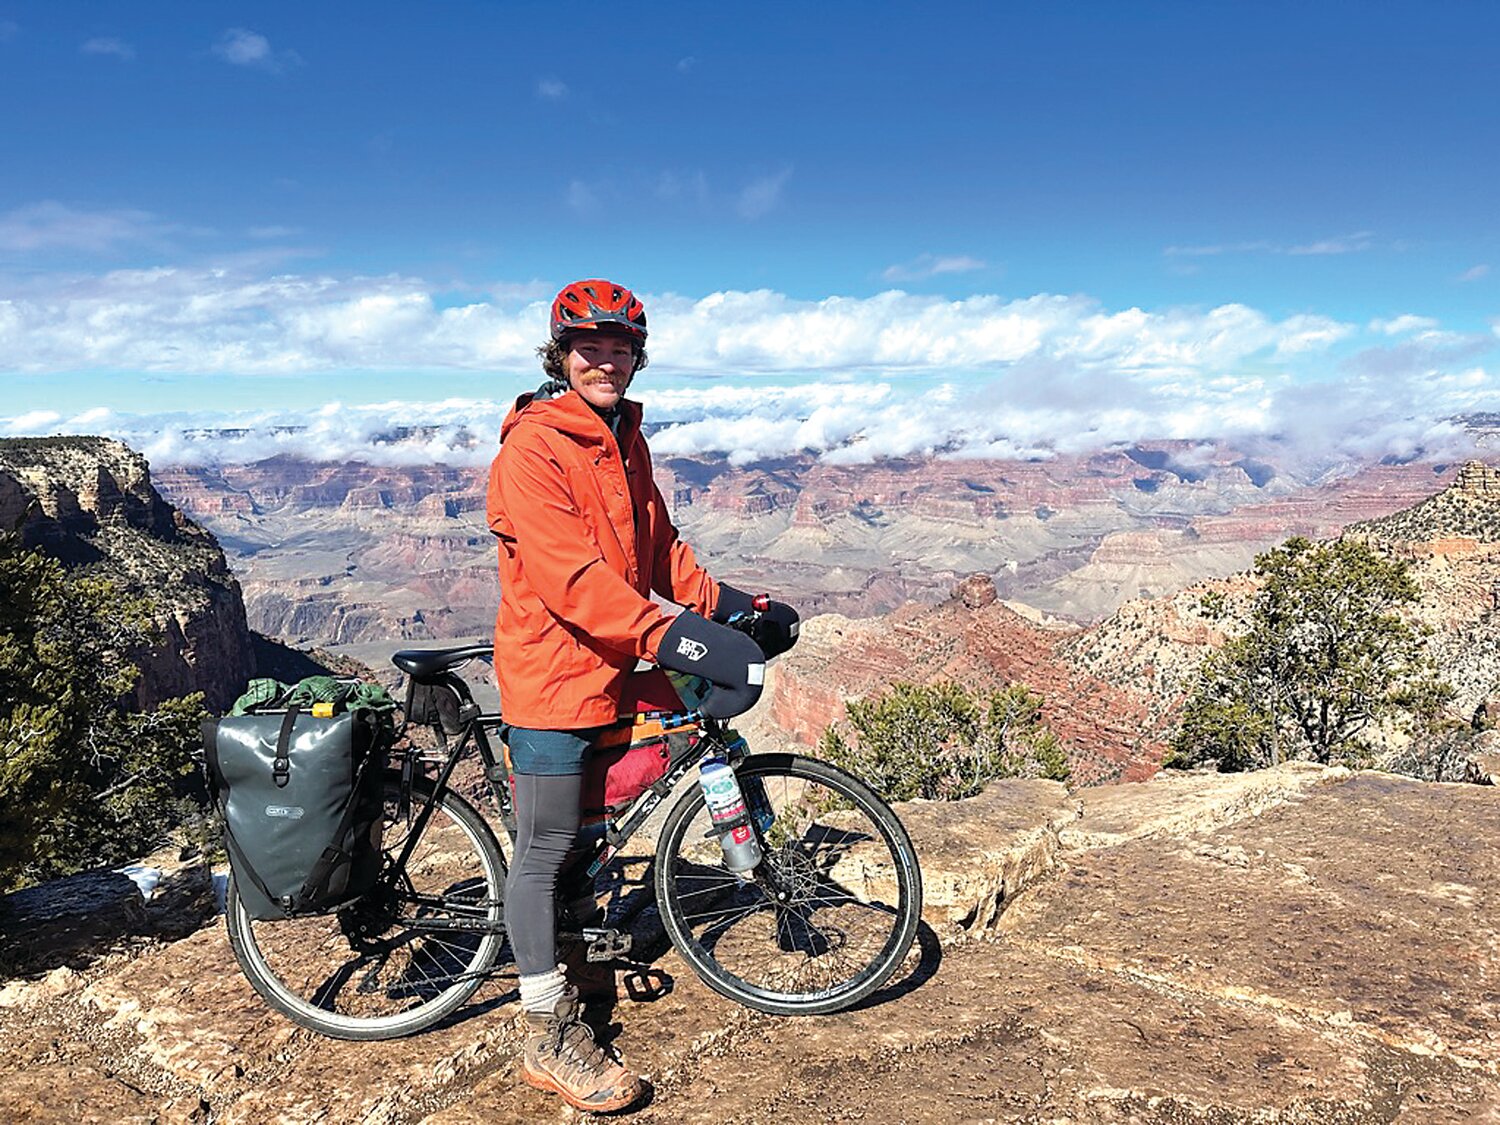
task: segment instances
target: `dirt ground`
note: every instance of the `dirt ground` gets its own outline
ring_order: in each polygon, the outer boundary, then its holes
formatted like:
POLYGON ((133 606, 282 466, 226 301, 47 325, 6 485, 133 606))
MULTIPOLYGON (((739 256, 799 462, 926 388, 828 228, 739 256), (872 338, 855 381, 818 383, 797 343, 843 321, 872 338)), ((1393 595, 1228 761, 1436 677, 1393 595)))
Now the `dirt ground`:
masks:
MULTIPOLYGON (((1500 1120, 1500 797, 1492 787, 1419 784, 1383 775, 1299 768, 1238 779, 1187 778, 1071 794, 1025 782, 960 805, 905 809, 938 899, 911 960, 895 982, 856 1011, 802 1020, 759 1015, 717 997, 669 951, 655 965, 672 987, 658 999, 593 1013, 652 1090, 625 1119, 644 1122, 902 1122, 1315 1123, 1447 1123, 1500 1120), (979 857, 959 871, 965 817, 979 857), (973 895, 993 894, 993 909, 975 909, 973 895)), ((9 1122, 429 1122, 440 1125, 587 1119, 519 1082, 513 979, 497 979, 446 1026, 402 1041, 362 1044, 323 1040, 270 1012, 237 973, 220 920, 173 941, 137 937, 131 947, 0 988, 0 1117, 9 1122)))

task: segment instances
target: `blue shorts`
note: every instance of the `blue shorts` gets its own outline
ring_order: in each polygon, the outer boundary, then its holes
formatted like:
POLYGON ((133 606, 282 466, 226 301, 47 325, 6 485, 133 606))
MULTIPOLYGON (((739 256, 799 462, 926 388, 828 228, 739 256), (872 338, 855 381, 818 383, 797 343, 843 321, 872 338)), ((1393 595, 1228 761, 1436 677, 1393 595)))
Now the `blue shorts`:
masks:
POLYGON ((579 775, 583 773, 588 750, 601 728, 597 727, 578 730, 540 730, 509 726, 506 744, 509 749, 512 770, 516 773, 553 776, 579 775))

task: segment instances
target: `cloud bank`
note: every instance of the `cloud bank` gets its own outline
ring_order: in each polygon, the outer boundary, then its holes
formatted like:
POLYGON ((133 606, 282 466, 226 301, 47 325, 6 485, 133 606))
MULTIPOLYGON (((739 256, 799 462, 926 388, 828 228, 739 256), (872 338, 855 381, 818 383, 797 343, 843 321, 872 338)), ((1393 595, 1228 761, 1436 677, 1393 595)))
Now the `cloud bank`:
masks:
MULTIPOLYGON (((1500 385, 1491 362, 1500 345, 1494 334, 1446 332, 1435 319, 1408 313, 1357 325, 1309 312, 1278 318, 1241 303, 1210 308, 1112 309, 1087 296, 1043 294, 1020 298, 980 294, 956 300, 892 290, 871 296, 802 300, 768 290, 718 292, 701 298, 649 293, 652 363, 631 392, 646 402, 658 455, 721 452, 740 462, 806 451, 837 462, 920 454, 962 457, 1040 456, 1138 440, 1222 438, 1284 442, 1318 455, 1399 456, 1457 451, 1470 439, 1448 418, 1495 409, 1500 385)), ((419 278, 286 274, 259 277, 227 268, 132 270, 0 286, 0 371, 146 374, 264 376, 340 371, 437 372, 446 369, 500 373, 519 391, 538 375, 534 347, 547 333, 549 285, 506 285, 467 303, 444 302, 419 278)), ((0 415, 0 434, 103 431, 144 448, 157 463, 251 460, 280 452, 303 457, 479 464, 490 457, 507 402, 449 400, 335 406, 311 420, 304 413, 126 415, 95 411, 77 415, 32 410, 0 415)), ((11 238, 37 236, 23 223, 11 238)))
MULTIPOLYGON (((395 276, 342 278, 320 275, 245 276, 227 268, 191 269, 162 267, 63 280, 44 290, 0 291, 0 371, 40 372, 90 370, 258 375, 349 369, 459 369, 529 371, 535 367, 534 348, 547 332, 547 299, 518 303, 502 294, 460 305, 443 303, 418 279, 395 276)), ((1243 304, 1208 309, 1108 310, 1089 297, 1044 294, 1018 299, 979 295, 954 300, 893 290, 863 298, 796 299, 769 290, 718 292, 696 300, 672 294, 646 295, 652 323, 653 369, 686 374, 840 374, 871 371, 933 373, 999 371, 1023 362, 1048 361, 1156 380, 1217 374, 1314 355, 1357 334, 1357 326, 1308 313, 1277 320, 1243 304)), ((106 244, 131 235, 137 216, 105 216, 78 228, 51 211, 0 218, 0 243, 22 246, 73 239, 79 244, 106 244)))
MULTIPOLYGON (((725 455, 735 465, 794 455, 814 455, 830 463, 859 464, 890 457, 932 456, 973 459, 1040 459, 1137 442, 1227 440, 1248 452, 1316 467, 1383 458, 1451 460, 1474 454, 1477 436, 1454 417, 1494 403, 1497 379, 1476 367, 1427 381, 1355 376, 1332 388, 1275 380, 1210 379, 1192 389, 1140 383, 1046 366, 1024 366, 980 384, 946 383, 918 390, 880 381, 826 382, 796 385, 725 384, 706 387, 652 387, 648 372, 631 395, 643 401, 655 457, 725 455)), ((247 463, 275 456, 398 465, 485 466, 493 456, 509 401, 452 399, 348 405, 333 402, 316 411, 184 412, 137 416, 98 408, 70 416, 43 410, 0 419, 0 435, 105 434, 131 443, 156 467, 247 463)))

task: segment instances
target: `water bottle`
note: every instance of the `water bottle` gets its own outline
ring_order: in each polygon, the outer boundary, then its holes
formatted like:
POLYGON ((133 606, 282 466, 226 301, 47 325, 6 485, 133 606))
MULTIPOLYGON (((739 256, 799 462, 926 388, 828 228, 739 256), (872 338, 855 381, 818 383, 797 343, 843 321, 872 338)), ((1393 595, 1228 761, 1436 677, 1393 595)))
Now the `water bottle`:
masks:
POLYGON ((750 872, 762 859, 760 846, 747 820, 745 803, 733 771, 722 758, 708 758, 701 764, 699 781, 704 793, 711 820, 717 826, 737 821, 738 825, 720 834, 719 841, 727 868, 737 873, 750 872))
MULTIPOLYGON (((735 776, 751 819, 760 828, 762 835, 769 832, 775 819, 762 779, 755 775, 741 777, 735 776)), ((724 731, 724 759, 737 765, 749 754, 748 741, 736 731, 731 728, 724 731)))

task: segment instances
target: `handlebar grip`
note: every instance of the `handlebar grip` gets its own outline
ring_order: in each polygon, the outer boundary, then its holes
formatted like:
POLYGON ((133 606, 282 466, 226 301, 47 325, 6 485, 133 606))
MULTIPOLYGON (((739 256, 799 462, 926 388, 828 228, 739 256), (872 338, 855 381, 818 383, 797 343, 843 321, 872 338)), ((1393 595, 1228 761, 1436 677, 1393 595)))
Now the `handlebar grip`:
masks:
POLYGON ((664 668, 701 677, 715 686, 699 707, 704 714, 717 719, 729 718, 749 710, 759 700, 764 684, 764 655, 759 645, 749 636, 734 628, 709 621, 691 612, 684 612, 675 619, 663 638, 656 655, 658 663, 664 668))

